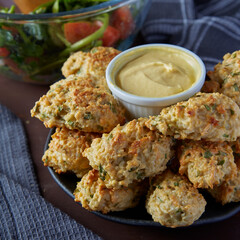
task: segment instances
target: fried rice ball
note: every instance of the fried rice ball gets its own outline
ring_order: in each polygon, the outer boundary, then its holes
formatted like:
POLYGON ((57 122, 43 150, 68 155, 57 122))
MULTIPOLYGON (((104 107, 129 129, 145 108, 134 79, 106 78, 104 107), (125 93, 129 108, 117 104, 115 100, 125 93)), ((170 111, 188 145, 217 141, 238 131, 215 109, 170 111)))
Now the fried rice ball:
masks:
POLYGON ((102 88, 101 87, 95 88, 91 86, 91 81, 87 78, 75 77, 71 76, 68 78, 57 82, 51 85, 50 89, 46 95, 42 96, 31 111, 32 118, 34 116, 43 121, 45 126, 49 128, 56 127, 66 127, 69 129, 75 129, 86 132, 98 132, 100 133, 109 132, 118 124, 125 124, 125 111, 113 96, 102 88))
POLYGON ((158 130, 165 135, 170 135, 177 139, 186 139, 199 140, 203 139, 209 141, 235 141, 240 134, 240 110, 237 104, 231 98, 219 93, 198 93, 187 101, 184 101, 163 109, 158 116, 151 116, 145 125, 152 130, 158 130))
POLYGON ((122 126, 119 125, 112 130, 109 134, 103 134, 102 138, 93 140, 91 147, 84 151, 83 155, 88 158, 91 166, 95 169, 99 170, 100 174, 105 180, 106 187, 118 187, 127 186, 134 181, 140 181, 147 177, 155 175, 165 170, 167 163, 173 154, 172 146, 174 141, 169 137, 164 136, 156 131, 151 131, 145 126, 146 118, 138 118, 140 119, 135 119, 122 126))
POLYGON ((138 203, 142 194, 145 192, 141 183, 133 183, 127 187, 123 187, 120 189, 109 188, 106 186, 99 173, 98 170, 93 169, 83 176, 80 182, 78 182, 76 189, 74 192, 75 200, 76 202, 80 202, 84 208, 93 211, 100 211, 105 214, 111 211, 121 211, 126 209, 135 207, 138 203))
POLYGON ((230 76, 239 76, 240 74, 240 50, 233 52, 232 54, 228 53, 223 56, 223 60, 222 63, 218 63, 214 68, 214 71, 209 71, 207 74, 208 76, 211 80, 219 82, 221 84, 230 76))
POLYGON ((62 68, 62 72, 65 77, 67 77, 72 74, 75 74, 81 76, 86 76, 90 75, 96 82, 97 87, 98 86, 102 85, 106 87, 107 87, 105 76, 106 69, 111 60, 121 52, 111 47, 95 47, 89 52, 84 52, 80 51, 75 53, 70 56, 64 64, 62 68))
POLYGON ((201 216, 205 210, 206 202, 204 198, 192 184, 188 180, 185 176, 180 176, 182 175, 172 173, 170 170, 166 170, 163 174, 158 175, 151 180, 151 184, 147 198, 146 203, 146 207, 147 211, 152 217, 155 222, 158 222, 164 226, 173 228, 178 227, 189 226, 201 216))
POLYGON ((57 128, 53 135, 48 148, 45 152, 42 160, 45 166, 50 166, 58 173, 72 172, 76 174, 76 176, 80 178, 91 169, 89 162, 87 158, 82 156, 82 152, 87 148, 90 147, 91 143, 93 139, 101 136, 100 134, 94 133, 87 133, 81 132, 77 130, 70 130, 64 127, 65 128, 57 128))
POLYGON ((237 167, 237 173, 236 177, 231 180, 223 182, 221 185, 217 186, 212 189, 208 189, 208 190, 213 197, 219 202, 223 205, 224 205, 231 202, 239 202, 240 200, 240 158, 235 159, 235 160, 237 167))
POLYGON ((179 173, 183 175, 184 173, 196 188, 211 188, 224 182, 235 178, 237 172, 237 168, 235 163, 232 149, 230 145, 225 142, 215 142, 197 141, 193 141, 189 141, 183 142, 178 151, 180 164, 179 173))

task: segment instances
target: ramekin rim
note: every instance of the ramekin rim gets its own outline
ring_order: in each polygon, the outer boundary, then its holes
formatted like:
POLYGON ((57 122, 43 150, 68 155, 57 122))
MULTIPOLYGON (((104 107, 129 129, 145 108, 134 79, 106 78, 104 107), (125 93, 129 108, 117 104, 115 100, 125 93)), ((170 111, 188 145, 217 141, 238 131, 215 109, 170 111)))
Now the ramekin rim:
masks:
POLYGON ((131 103, 135 102, 137 105, 137 103, 142 104, 153 104, 159 102, 168 102, 181 97, 189 95, 192 92, 196 93, 196 89, 200 88, 203 86, 206 74, 206 68, 202 60, 198 55, 186 48, 176 45, 172 44, 158 43, 152 43, 150 44, 145 44, 130 48, 122 52, 112 59, 108 66, 106 70, 106 78, 108 86, 113 93, 114 94, 121 99, 122 99, 127 102, 131 103), (201 70, 201 74, 198 80, 188 89, 182 92, 169 96, 157 98, 145 97, 135 95, 127 92, 118 87, 116 84, 114 84, 110 76, 110 74, 115 62, 120 58, 126 54, 135 50, 143 48, 149 48, 152 47, 168 47, 178 49, 188 54, 196 59, 199 65, 201 70))

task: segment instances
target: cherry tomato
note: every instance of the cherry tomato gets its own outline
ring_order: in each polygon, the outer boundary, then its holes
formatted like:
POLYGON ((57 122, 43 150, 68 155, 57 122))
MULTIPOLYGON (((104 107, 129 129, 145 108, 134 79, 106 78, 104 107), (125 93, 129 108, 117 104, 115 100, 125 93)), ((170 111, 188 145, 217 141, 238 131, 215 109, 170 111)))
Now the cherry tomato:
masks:
POLYGON ((90 22, 84 21, 80 22, 68 23, 64 24, 64 33, 65 37, 69 42, 73 44, 74 43, 90 35, 97 30, 95 26, 90 22))
POLYGON ((103 35, 102 40, 103 46, 108 47, 113 47, 115 44, 120 38, 120 31, 117 29, 111 26, 108 26, 103 35))
POLYGON ((110 21, 110 25, 114 27, 120 31, 120 38, 122 39, 126 39, 132 32, 134 28, 134 22, 130 9, 126 6, 124 6, 114 11, 111 17, 110 21))
MULTIPOLYGON (((106 47, 113 47, 115 44, 120 38, 120 34, 119 30, 109 25, 104 32, 103 37, 99 40, 102 40, 102 45, 106 47)), ((98 29, 104 24, 100 21, 96 21, 92 24, 95 25, 97 29, 98 29)))
POLYGON ((1 47, 0 50, 0 57, 5 57, 9 56, 10 52, 6 47, 1 47))

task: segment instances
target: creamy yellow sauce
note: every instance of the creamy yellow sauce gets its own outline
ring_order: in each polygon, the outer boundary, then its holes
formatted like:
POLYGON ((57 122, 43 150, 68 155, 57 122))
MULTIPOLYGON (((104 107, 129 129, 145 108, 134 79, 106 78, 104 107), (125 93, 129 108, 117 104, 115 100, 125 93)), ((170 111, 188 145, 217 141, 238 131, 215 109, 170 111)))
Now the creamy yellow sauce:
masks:
POLYGON ((165 48, 159 49, 150 49, 141 53, 135 58, 130 61, 125 65, 121 68, 116 77, 116 84, 122 89, 127 92, 138 96, 149 97, 164 97, 177 94, 186 90, 192 86, 195 81, 196 77, 196 72, 193 63, 193 58, 189 55, 177 49, 165 48))

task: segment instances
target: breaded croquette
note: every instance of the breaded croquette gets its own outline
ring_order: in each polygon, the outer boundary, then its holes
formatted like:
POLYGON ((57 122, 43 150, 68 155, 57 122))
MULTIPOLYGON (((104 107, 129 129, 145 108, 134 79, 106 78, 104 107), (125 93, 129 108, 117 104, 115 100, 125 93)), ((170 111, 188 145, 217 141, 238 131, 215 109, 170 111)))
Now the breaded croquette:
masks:
POLYGON ((218 63, 214 68, 214 71, 209 71, 208 73, 209 78, 210 76, 211 81, 207 82, 207 80, 204 85, 206 86, 202 89, 205 91, 219 92, 224 94, 232 99, 240 106, 240 50, 233 52, 232 54, 228 53, 224 55, 222 63, 218 63), (213 82, 215 86, 218 84, 221 86, 218 89, 213 87, 213 82))
POLYGON ((34 116, 43 121, 45 126, 49 128, 56 127, 63 127, 65 126, 70 129, 75 129, 86 132, 98 132, 100 133, 109 132, 118 124, 124 124, 125 122, 124 110, 111 94, 100 87, 96 88, 91 86, 91 79, 71 76, 68 78, 57 82, 51 85, 50 89, 46 95, 42 96, 31 111, 31 115, 34 116))
POLYGON ((90 147, 91 143, 93 139, 101 136, 100 134, 92 133, 87 133, 81 132, 77 130, 70 130, 66 128, 56 128, 56 130, 52 137, 47 150, 46 150, 42 159, 45 166, 50 166, 58 173, 72 172, 76 174, 76 176, 80 178, 91 169, 88 159, 82 156, 82 152, 87 148, 90 147))
POLYGON ((116 187, 127 186, 134 181, 140 181, 147 177, 155 175, 164 171, 166 168, 167 163, 173 154, 172 146, 173 142, 171 138, 164 136, 157 132, 149 130, 145 125, 147 118, 141 118, 137 120, 135 119, 122 126, 117 126, 108 134, 103 134, 102 138, 93 140, 91 147, 84 151, 83 155, 88 158, 91 166, 95 169, 99 170, 100 174, 105 180, 106 187, 116 187))
POLYGON ((208 189, 208 190, 210 193, 216 200, 217 201, 222 203, 222 205, 232 202, 239 202, 240 200, 240 158, 238 158, 235 160, 237 167, 237 173, 236 177, 229 181, 226 181, 219 186, 217 186, 212 189, 208 189))
POLYGON ((198 93, 187 101, 179 102, 176 104, 166 108, 162 109, 159 116, 153 116, 146 122, 146 126, 153 130, 158 130, 165 135, 170 135, 177 139, 186 139, 199 140, 203 139, 209 141, 235 141, 240 135, 240 110, 237 104, 231 99, 223 94, 215 93, 198 93))
POLYGON ((158 222, 164 226, 173 228, 178 227, 189 226, 200 217, 205 210, 206 202, 204 198, 193 185, 189 182, 187 178, 178 174, 173 174, 170 170, 166 170, 164 173, 157 176, 151 179, 151 184, 146 202, 146 208, 148 212, 152 217, 155 222, 158 222))
POLYGON ((240 50, 233 52, 232 54, 228 53, 223 56, 223 60, 222 63, 218 63, 214 68, 214 71, 209 71, 207 74, 208 76, 211 80, 219 82, 220 84, 224 83, 229 76, 239 76, 240 74, 240 50))
POLYGON ((224 182, 232 179, 236 177, 237 172, 237 168, 234 162, 234 158, 232 149, 230 145, 225 142, 215 142, 197 141, 193 141, 184 141, 179 148, 178 151, 180 165, 179 172, 181 175, 185 174, 188 178, 193 184, 195 188, 211 188, 224 182))
POLYGON ((107 188, 104 181, 101 179, 101 175, 97 170, 93 169, 83 176, 80 182, 78 182, 76 189, 74 192, 75 200, 76 202, 80 202, 84 208, 94 211, 100 211, 105 214, 111 211, 121 211, 130 208, 135 207, 138 203, 142 194, 144 193, 144 190, 142 184, 136 182, 132 184, 127 187, 122 187, 121 189, 107 188))
POLYGON ((235 158, 236 161, 236 158, 240 158, 240 137, 238 137, 236 141, 232 142, 230 142, 231 147, 232 147, 235 158))
POLYGON ((67 78, 69 76, 73 74, 74 75, 81 74, 80 68, 81 69, 82 65, 83 66, 85 62, 88 57, 88 52, 78 51, 69 56, 69 57, 64 63, 61 70, 62 70, 62 72, 63 76, 67 78))
MULTIPOLYGON (((239 107, 240 105, 240 67, 239 70, 239 75, 237 76, 229 76, 227 77, 222 85, 222 89, 221 87, 220 92, 224 94, 229 97, 238 104, 239 107)), ((240 59, 239 60, 240 62, 240 59)))
POLYGON ((64 64, 62 68, 62 72, 65 77, 67 77, 72 74, 74 74, 85 77, 90 75, 96 82, 95 85, 100 86, 104 86, 107 88, 106 80, 105 75, 106 69, 111 60, 121 52, 111 47, 95 47, 89 52, 84 52, 80 51, 75 53, 70 56, 64 64))

